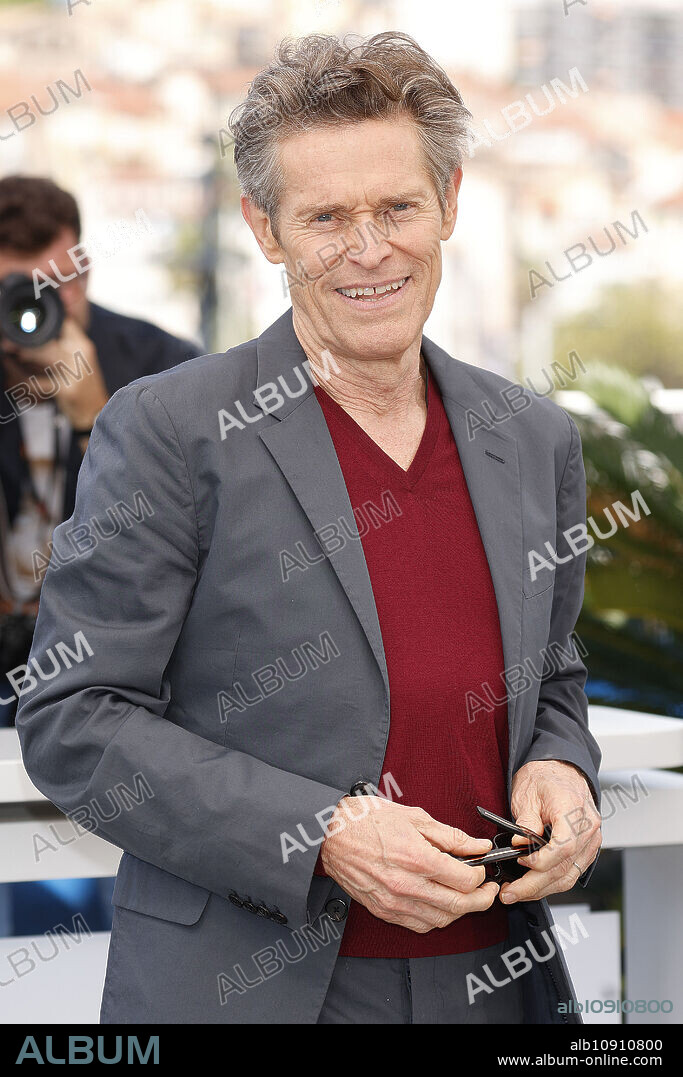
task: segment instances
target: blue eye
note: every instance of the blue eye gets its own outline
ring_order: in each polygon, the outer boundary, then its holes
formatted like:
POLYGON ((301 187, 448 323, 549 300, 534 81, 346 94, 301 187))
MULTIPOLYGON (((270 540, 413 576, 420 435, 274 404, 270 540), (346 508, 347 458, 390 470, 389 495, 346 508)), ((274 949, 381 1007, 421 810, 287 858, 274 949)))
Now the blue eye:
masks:
POLYGON ((394 210, 399 210, 406 209, 409 207, 409 203, 405 202, 401 203, 399 203, 395 204, 392 208, 394 210))
POLYGON ((320 221, 324 217, 329 219, 333 218, 331 213, 320 213, 315 219, 316 221, 320 221))

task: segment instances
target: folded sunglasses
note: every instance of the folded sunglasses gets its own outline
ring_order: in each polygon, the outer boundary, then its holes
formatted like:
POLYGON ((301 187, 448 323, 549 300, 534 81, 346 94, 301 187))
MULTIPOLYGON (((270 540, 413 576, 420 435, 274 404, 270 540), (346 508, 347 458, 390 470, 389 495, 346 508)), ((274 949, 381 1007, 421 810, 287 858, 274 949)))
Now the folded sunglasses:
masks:
POLYGON ((486 878, 497 882, 514 881, 530 870, 516 861, 518 857, 527 855, 546 845, 550 839, 551 827, 546 825, 543 837, 514 822, 505 819, 477 805, 477 812, 486 820, 500 827, 493 839, 493 849, 485 854, 473 857, 456 856, 455 859, 469 866, 485 866, 486 878), (528 847, 510 845, 509 840, 513 834, 527 839, 528 847))

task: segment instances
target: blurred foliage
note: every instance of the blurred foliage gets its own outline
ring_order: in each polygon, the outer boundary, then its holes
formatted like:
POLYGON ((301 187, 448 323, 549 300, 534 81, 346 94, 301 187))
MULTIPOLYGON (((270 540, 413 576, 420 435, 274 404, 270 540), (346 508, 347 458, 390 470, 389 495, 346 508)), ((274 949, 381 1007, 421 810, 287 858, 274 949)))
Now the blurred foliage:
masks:
POLYGON ((681 387, 683 379, 683 305, 678 294, 663 287, 661 281, 639 282, 636 286, 614 285, 602 290, 596 306, 560 323, 555 334, 555 359, 565 356, 574 348, 581 355, 590 355, 620 370, 625 369, 633 374, 658 378, 665 387, 681 387))
POLYGON ((589 671, 588 694, 591 701, 683 716, 683 438, 673 418, 654 406, 646 385, 632 374, 600 362, 593 362, 575 386, 589 395, 596 406, 586 415, 563 402, 580 429, 587 482, 589 532, 596 542, 588 552, 584 605, 576 630, 588 650, 586 661, 589 671), (631 495, 638 490, 650 513, 641 507, 640 519, 620 518, 613 504, 639 515, 631 495), (616 533, 602 540, 614 527, 616 533))

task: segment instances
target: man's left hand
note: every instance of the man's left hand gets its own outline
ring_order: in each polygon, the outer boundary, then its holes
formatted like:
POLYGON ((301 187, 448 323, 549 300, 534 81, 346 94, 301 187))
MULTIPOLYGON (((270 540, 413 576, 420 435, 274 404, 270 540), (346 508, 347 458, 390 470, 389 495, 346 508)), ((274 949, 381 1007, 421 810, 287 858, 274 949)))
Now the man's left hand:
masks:
MULTIPOLYGON (((530 761, 522 767, 513 778, 511 803, 514 821, 540 835, 549 823, 553 831, 549 843, 537 852, 520 858, 519 862, 530 869, 521 879, 502 885, 500 896, 503 902, 539 900, 552 894, 570 890, 596 857, 601 845, 601 819, 586 778, 577 768, 563 761, 530 761)), ((524 839, 514 836, 512 844, 525 844, 524 839)))

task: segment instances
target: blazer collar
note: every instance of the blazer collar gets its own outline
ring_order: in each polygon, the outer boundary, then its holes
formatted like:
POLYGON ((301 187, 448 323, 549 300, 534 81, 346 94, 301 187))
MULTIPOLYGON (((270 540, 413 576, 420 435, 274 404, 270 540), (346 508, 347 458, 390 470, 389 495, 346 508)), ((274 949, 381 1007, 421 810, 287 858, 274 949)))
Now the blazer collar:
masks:
MULTIPOLYGON (((308 361, 293 327, 293 312, 291 307, 257 338, 257 386, 254 392, 255 407, 269 412, 269 397, 265 393, 263 402, 256 392, 271 383, 276 386, 284 402, 269 413, 279 420, 284 420, 312 394, 314 388, 308 369, 308 361)), ((496 402, 495 395, 480 386, 470 372, 468 365, 452 357, 427 337, 423 335, 421 347, 430 371, 435 378, 443 398, 449 398, 461 407, 481 414, 483 401, 488 400, 497 405, 497 412, 503 411, 500 399, 496 402)), ((497 430, 481 431, 505 439, 515 440, 497 430)))

